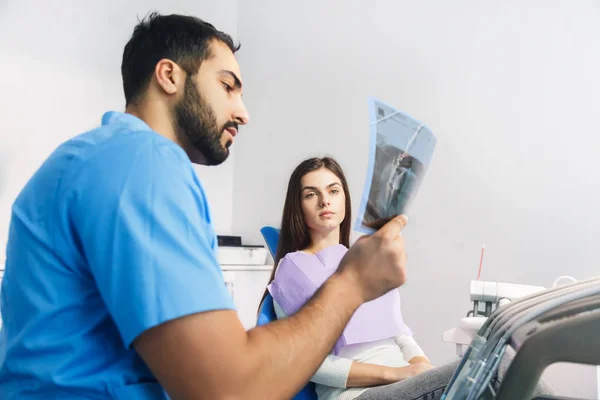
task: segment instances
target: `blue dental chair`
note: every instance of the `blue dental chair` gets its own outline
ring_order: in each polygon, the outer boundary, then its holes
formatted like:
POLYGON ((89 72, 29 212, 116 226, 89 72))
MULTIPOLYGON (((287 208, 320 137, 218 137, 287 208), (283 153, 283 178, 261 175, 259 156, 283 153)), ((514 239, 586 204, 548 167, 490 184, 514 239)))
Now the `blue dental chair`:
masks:
MULTIPOLYGON (((261 305, 257 321, 257 326, 265 325, 266 324, 277 319, 273 303, 273 297, 268 293, 261 305)), ((260 231, 273 258, 275 258, 278 242, 280 230, 269 226, 265 226, 260 231)), ((313 382, 308 382, 308 384, 297 394, 291 400, 319 400, 315 390, 315 386, 313 382)))

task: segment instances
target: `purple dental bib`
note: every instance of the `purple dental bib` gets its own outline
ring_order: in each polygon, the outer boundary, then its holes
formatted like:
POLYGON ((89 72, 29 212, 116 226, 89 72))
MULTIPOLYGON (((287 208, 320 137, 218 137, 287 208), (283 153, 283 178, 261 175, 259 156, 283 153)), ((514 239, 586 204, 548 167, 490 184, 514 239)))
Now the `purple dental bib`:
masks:
MULTIPOLYGON (((348 250, 345 246, 340 244, 326 248, 315 255, 302 252, 289 253, 281 260, 274 280, 268 287, 269 292, 287 315, 291 315, 298 311, 314 294, 318 289, 337 269, 340 262, 348 250)), ((401 310, 400 298, 398 290, 392 290, 384 295, 360 306, 351 318, 334 347, 333 352, 337 355, 342 348, 348 345, 370 342, 394 337, 401 334, 412 336, 412 331, 403 321, 401 310)))

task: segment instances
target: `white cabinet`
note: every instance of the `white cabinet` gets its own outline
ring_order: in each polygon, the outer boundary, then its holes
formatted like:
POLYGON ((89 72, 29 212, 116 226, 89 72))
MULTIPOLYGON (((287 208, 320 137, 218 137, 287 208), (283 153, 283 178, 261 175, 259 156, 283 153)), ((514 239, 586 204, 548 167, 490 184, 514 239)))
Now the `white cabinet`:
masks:
POLYGON ((226 284, 232 295, 241 321, 246 330, 250 329, 255 326, 256 322, 259 304, 269 280, 273 266, 269 265, 223 265, 221 266, 226 284))

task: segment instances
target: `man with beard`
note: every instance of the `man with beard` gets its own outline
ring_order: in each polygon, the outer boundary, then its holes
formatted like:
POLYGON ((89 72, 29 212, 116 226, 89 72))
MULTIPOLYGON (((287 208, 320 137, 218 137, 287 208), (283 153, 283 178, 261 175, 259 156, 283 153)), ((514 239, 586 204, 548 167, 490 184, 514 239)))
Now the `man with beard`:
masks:
POLYGON ((226 159, 239 127, 249 121, 242 99, 242 80, 231 38, 197 17, 151 15, 137 25, 123 52, 122 71, 126 111, 105 113, 100 127, 69 140, 53 152, 21 191, 13 206, 1 300, 3 325, 0 337, 0 392, 3 399, 280 399, 292 397, 312 375, 333 346, 353 313, 361 305, 404 283, 405 252, 400 232, 407 219, 397 217, 375 234, 352 247, 334 275, 298 313, 286 319, 246 332, 237 316, 216 257, 216 239, 205 194, 191 163, 218 165, 226 159))

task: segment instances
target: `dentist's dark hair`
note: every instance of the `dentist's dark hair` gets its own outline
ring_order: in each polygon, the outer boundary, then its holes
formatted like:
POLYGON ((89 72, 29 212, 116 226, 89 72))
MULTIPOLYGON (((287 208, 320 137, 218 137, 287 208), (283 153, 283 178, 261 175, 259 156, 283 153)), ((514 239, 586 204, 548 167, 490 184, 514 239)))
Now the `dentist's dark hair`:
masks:
MULTIPOLYGON (((345 217, 340 226, 340 244, 350 247, 351 217, 351 199, 346 178, 340 165, 331 157, 313 158, 305 160, 296 167, 289 180, 280 229, 279 239, 276 254, 274 258, 274 267, 268 284, 273 281, 280 261, 286 254, 307 248, 310 244, 311 239, 308 226, 304 219, 301 203, 302 185, 301 180, 308 173, 324 168, 328 169, 340 179, 345 195, 345 217)), ((268 293, 266 289, 260 302, 261 306, 268 293)))
POLYGON ((235 45, 230 35, 218 30, 211 24, 196 17, 176 14, 168 15, 161 15, 153 11, 135 26, 133 33, 124 49, 121 68, 126 105, 137 102, 145 93, 158 62, 162 59, 169 59, 180 66, 190 76, 195 75, 199 69, 202 62, 212 56, 210 45, 213 40, 226 44, 234 54, 239 48, 239 44, 235 45))

